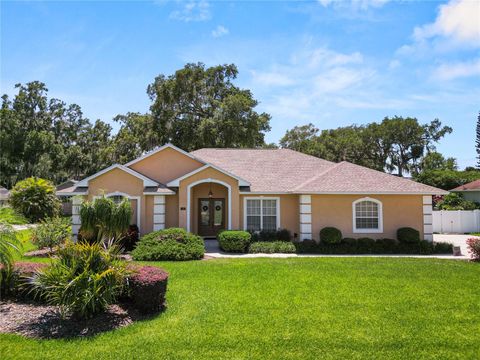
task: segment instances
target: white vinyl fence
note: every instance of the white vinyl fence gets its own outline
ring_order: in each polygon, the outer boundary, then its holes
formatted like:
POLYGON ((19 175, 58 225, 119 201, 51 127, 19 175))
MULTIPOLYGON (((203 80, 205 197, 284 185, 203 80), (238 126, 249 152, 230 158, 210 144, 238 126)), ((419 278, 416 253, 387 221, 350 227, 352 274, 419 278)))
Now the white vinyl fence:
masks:
POLYGON ((480 210, 454 210, 452 211, 443 210, 439 211, 433 211, 433 233, 461 233, 480 232, 480 210))

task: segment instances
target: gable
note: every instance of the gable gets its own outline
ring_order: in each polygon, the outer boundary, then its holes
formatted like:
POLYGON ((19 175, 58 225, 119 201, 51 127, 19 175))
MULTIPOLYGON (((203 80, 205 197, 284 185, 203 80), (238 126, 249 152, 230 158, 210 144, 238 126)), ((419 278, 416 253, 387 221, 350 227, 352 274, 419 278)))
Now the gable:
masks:
POLYGON ((130 168, 144 175, 161 183, 166 184, 171 181, 191 172, 205 165, 204 163, 190 155, 172 146, 165 146, 161 148, 143 156, 125 165, 130 168))
POLYGON ((131 195, 140 195, 143 193, 144 185, 143 180, 133 175, 118 168, 114 168, 92 179, 88 182, 89 196, 99 195, 103 192, 107 193, 116 192, 122 192, 131 195))

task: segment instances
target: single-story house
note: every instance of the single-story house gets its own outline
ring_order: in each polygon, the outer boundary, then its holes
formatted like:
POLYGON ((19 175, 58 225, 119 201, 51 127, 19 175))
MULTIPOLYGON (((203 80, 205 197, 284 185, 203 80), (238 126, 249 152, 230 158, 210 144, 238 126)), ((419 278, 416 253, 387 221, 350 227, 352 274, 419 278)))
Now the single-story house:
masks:
POLYGON ((126 197, 130 199, 133 209, 132 223, 137 224, 142 234, 169 227, 181 227, 205 237, 213 237, 222 229, 242 229, 254 231, 287 228, 298 240, 311 239, 319 240, 319 231, 324 227, 331 226, 341 229, 344 237, 396 238, 396 229, 407 226, 417 229, 423 238, 432 240, 432 195, 444 195, 446 191, 347 162, 335 163, 288 149, 236 149, 204 148, 189 153, 171 144, 167 144, 123 165, 115 164, 56 193, 60 195, 75 195, 72 219, 74 233, 78 233, 80 222, 77 205, 84 199, 91 200, 103 194, 116 200, 126 197))
POLYGON ((463 195, 464 199, 471 201, 478 202, 480 203, 480 179, 473 181, 459 186, 455 188, 450 190, 450 192, 456 193, 460 193, 463 195))

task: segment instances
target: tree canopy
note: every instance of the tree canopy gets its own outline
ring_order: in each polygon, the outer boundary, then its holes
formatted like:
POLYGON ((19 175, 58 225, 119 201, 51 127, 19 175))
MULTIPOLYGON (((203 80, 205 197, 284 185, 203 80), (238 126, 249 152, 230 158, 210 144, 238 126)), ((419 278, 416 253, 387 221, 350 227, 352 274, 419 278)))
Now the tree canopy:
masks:
POLYGON ((111 141, 110 136, 111 126, 98 120, 93 125, 88 119, 84 118, 80 107, 75 104, 68 104, 58 99, 48 99, 47 95, 48 91, 44 83, 34 81, 24 85, 18 84, 14 87, 19 91, 11 101, 7 95, 2 95, 2 105, 0 111, 0 184, 11 188, 17 181, 33 176, 46 178, 57 183, 73 177, 78 177, 95 172, 111 163, 111 141))
POLYGON ((70 178, 81 178, 92 174, 114 163, 125 163, 158 146, 170 142, 188 151, 204 147, 271 147, 274 144, 265 144, 264 136, 270 129, 270 114, 255 112, 255 108, 258 104, 249 90, 241 89, 232 83, 239 73, 235 65, 221 65, 207 68, 203 63, 187 65, 170 76, 158 75, 148 87, 147 93, 152 102, 149 112, 144 114, 131 112, 116 116, 113 120, 120 124, 119 132, 114 135, 110 125, 100 120, 93 122, 84 117, 80 107, 75 104, 68 104, 58 99, 49 99, 47 85, 38 81, 15 85, 18 92, 12 99, 3 94, 0 112, 0 184, 10 188, 19 180, 33 176, 45 178, 58 183, 70 178))
POLYGON ((233 80, 238 76, 238 69, 234 64, 208 67, 201 63, 190 63, 170 76, 160 75, 148 87, 147 92, 152 102, 149 114, 131 114, 117 116, 115 120, 122 124, 117 140, 123 145, 122 154, 135 157, 140 152, 150 150, 156 146, 169 142, 187 151, 191 151, 203 147, 265 147, 264 135, 270 130, 270 114, 258 113, 254 110, 258 103, 249 90, 241 89, 234 85, 233 80), (135 149, 132 141, 137 144, 135 149))
POLYGON ((440 121, 436 119, 426 124, 420 124, 416 118, 405 118, 396 116, 392 118, 387 117, 380 123, 375 122, 362 126, 355 125, 328 130, 319 131, 313 124, 297 127, 287 131, 285 135, 280 141, 280 145, 285 148, 289 148, 333 161, 347 161, 378 170, 396 172, 401 176, 406 172, 416 173, 421 170, 422 160, 425 156, 434 151, 436 143, 447 134, 453 132, 449 126, 442 126, 440 121))

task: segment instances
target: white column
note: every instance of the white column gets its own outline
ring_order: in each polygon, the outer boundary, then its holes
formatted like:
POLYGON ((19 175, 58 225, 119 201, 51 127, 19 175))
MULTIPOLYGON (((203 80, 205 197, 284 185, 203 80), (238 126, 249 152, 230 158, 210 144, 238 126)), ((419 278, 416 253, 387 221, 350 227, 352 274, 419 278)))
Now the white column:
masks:
POLYGON ((73 238, 76 239, 78 235, 81 224, 80 211, 80 206, 82 202, 83 199, 79 196, 74 196, 72 199, 72 220, 71 218, 72 230, 73 238))
POLYGON ((429 241, 433 241, 433 226, 432 203, 432 196, 428 195, 430 196, 423 196, 423 225, 424 239, 429 241))
POLYGON ((300 241, 307 239, 312 239, 312 224, 311 201, 311 195, 299 195, 299 203, 300 225, 300 241))
POLYGON ((154 196, 153 222, 153 231, 156 231, 161 230, 165 228, 165 196, 163 195, 154 196))

